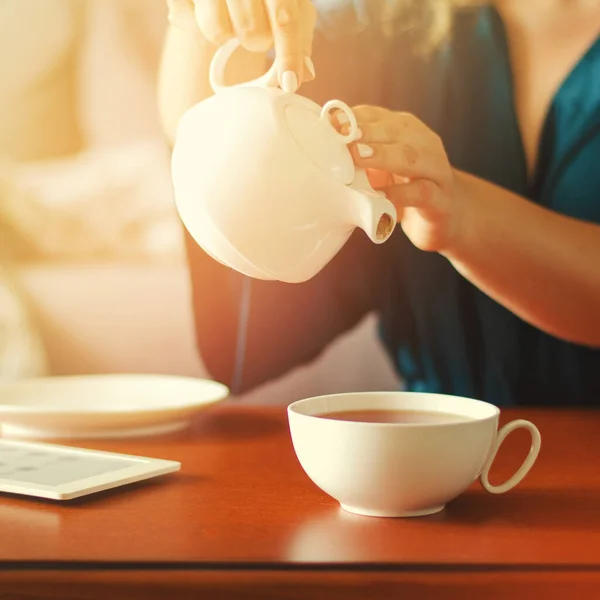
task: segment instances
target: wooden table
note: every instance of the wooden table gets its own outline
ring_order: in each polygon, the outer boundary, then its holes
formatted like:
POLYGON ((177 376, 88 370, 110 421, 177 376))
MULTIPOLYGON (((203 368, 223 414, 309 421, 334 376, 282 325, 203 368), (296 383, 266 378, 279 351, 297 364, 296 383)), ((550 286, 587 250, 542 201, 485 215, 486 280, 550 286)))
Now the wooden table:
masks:
MULTIPOLYGON (((373 519, 347 514, 308 480, 293 454, 284 409, 228 406, 205 413, 190 432, 176 436, 144 440, 80 442, 84 446, 182 461, 181 473, 63 504, 0 495, 0 598, 125 598, 129 600, 163 598, 327 598, 331 600, 358 598, 471 598, 480 593, 482 598, 600 598, 600 412, 505 411, 504 420, 520 416, 533 420, 542 431, 542 449, 538 462, 522 485, 504 496, 487 495, 478 484, 436 516, 413 519, 373 519)), ((491 481, 507 477, 523 458, 529 440, 524 432, 515 432, 504 445, 491 481)))

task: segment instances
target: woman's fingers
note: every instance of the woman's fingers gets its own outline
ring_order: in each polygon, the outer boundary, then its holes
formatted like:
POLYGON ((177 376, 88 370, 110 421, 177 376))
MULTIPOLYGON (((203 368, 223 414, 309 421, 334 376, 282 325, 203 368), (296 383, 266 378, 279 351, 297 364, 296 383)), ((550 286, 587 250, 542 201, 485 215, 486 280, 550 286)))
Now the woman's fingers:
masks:
POLYGON ((382 171, 377 169, 369 169, 368 167, 365 171, 372 187, 377 190, 384 190, 395 185, 404 184, 410 181, 408 178, 395 175, 386 171, 382 171))
POLYGON ((359 105, 352 108, 353 111, 356 118, 359 123, 366 123, 378 121, 388 121, 393 117, 393 113, 386 109, 381 107, 366 105, 359 105))
POLYGON ((205 38, 214 45, 221 45, 235 36, 247 50, 258 52, 266 52, 274 44, 279 82, 283 89, 290 92, 295 92, 302 81, 314 79, 314 68, 311 58, 314 29, 316 21, 316 11, 311 0, 193 0, 169 0, 172 20, 174 14, 178 13, 181 23, 186 13, 189 21, 190 11, 194 14, 196 24, 205 38))
POLYGON ((351 146, 351 151, 356 165, 368 169, 376 169, 389 172, 412 180, 423 178, 437 181, 440 172, 445 166, 439 154, 416 140, 407 140, 403 142, 393 144, 375 143, 366 143, 362 137, 357 143, 351 146))
POLYGON ((195 0, 195 11, 196 21, 201 32, 207 40, 215 45, 221 45, 235 36, 233 26, 229 14, 228 4, 226 0, 195 0))
MULTIPOLYGON (((448 190, 452 187, 452 172, 448 162, 442 140, 421 121, 409 113, 394 113, 377 107, 361 106, 353 109, 358 122, 359 138, 350 147, 355 164, 369 171, 391 173, 394 177, 396 184, 408 181, 426 180, 443 189, 448 190)), ((347 133, 349 125, 345 124, 341 127, 342 133, 347 133)), ((345 121, 345 114, 340 120, 345 121)))
MULTIPOLYGON (((389 119, 389 112, 385 109, 369 106, 358 106, 351 109, 355 117, 361 133, 361 139, 364 135, 364 130, 366 130, 367 124, 373 124, 378 122, 384 124, 387 116, 389 119)), ((349 117, 342 110, 337 110, 331 113, 330 118, 332 125, 343 134, 349 133, 350 123, 349 117)))
MULTIPOLYGON (((404 113, 392 113, 373 107, 360 107, 354 110, 360 131, 360 136, 356 143, 351 146, 351 151, 357 165, 366 168, 376 169, 412 179, 426 178, 436 182, 440 173, 445 171, 445 155, 440 139, 417 119, 411 115, 404 113)), ((346 129, 348 125, 344 125, 342 131, 346 129)))
POLYGON ((383 171, 376 169, 366 169, 366 174, 368 178, 369 182, 374 189, 378 190, 382 190, 395 184, 394 177, 390 172, 383 171))
MULTIPOLYGON (((455 233, 458 210, 454 193, 454 173, 448 159, 441 139, 423 123, 412 115, 405 113, 394 113, 378 107, 360 106, 353 109, 359 129, 359 136, 349 147, 355 164, 364 169, 373 188, 384 192, 387 198, 395 205, 402 228, 415 245, 424 250, 439 251, 455 233)), ((348 117, 342 113, 338 113, 331 119, 343 134, 349 131, 348 117)))
POLYGON ((425 210, 435 207, 441 193, 439 186, 429 180, 421 179, 417 179, 406 183, 390 186, 384 189, 387 198, 399 209, 412 207, 425 210))
POLYGON ((303 81, 312 81, 315 77, 315 69, 312 60, 312 48, 314 36, 314 32, 317 20, 317 12, 311 0, 300 0, 299 4, 302 35, 302 40, 304 59, 303 81))
POLYGON ((272 39, 268 16, 262 0, 226 0, 227 7, 229 11, 229 16, 235 35, 246 49, 257 52, 265 52, 272 46, 272 39))
POLYGON ((367 143, 377 143, 392 144, 400 142, 403 140, 418 140, 418 144, 427 144, 433 141, 435 135, 430 131, 418 126, 413 126, 402 119, 393 119, 368 121, 357 119, 358 124, 362 134, 360 139, 367 143))
POLYGON ((398 138, 391 129, 386 121, 376 121, 370 122, 360 121, 359 126, 361 133, 360 139, 364 144, 379 143, 385 143, 390 144, 396 142, 398 138))
POLYGON ((268 15, 273 37, 279 82, 284 91, 294 93, 298 88, 300 83, 303 79, 305 59, 299 0, 265 0, 268 15))
POLYGON ((195 16, 194 4, 192 0, 167 0, 168 14, 168 19, 171 24, 180 29, 193 32, 197 31, 197 24, 195 16))

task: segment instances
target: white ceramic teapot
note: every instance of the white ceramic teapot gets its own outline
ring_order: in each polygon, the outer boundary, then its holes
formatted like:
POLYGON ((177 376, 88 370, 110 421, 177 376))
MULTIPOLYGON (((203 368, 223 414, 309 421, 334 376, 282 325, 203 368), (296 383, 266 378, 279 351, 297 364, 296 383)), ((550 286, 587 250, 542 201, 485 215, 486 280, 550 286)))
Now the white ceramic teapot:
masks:
POLYGON ((233 39, 218 50, 211 65, 210 81, 215 94, 187 111, 179 122, 172 159, 172 175, 176 205, 182 221, 195 241, 213 258, 238 271, 254 278, 294 283, 306 281, 318 273, 339 251, 357 226, 363 229, 373 242, 379 244, 388 239, 395 227, 397 216, 393 204, 370 186, 364 170, 355 168, 347 145, 357 139, 358 127, 352 111, 342 102, 333 99, 322 107, 302 96, 285 92, 278 87, 275 66, 260 79, 230 87, 224 85, 225 67, 239 43, 233 39), (334 109, 345 111, 350 123, 350 132, 343 136, 331 124, 329 114, 334 109))

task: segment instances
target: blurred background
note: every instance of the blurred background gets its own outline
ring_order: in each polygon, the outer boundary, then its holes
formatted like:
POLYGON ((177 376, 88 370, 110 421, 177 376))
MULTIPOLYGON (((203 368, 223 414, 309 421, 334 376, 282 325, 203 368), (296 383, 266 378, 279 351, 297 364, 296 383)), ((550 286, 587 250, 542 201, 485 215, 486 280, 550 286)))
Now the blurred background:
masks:
MULTIPOLYGON (((208 376, 195 349, 187 272, 179 222, 172 201, 169 167, 169 153, 159 127, 155 96, 155 82, 167 12, 163 0, 0 0, 0 380, 53 375, 137 372, 208 376)), ((257 403, 285 403, 308 395, 362 389, 390 389, 398 384, 390 366, 376 339, 374 319, 369 318, 331 347, 318 361, 247 395, 241 401, 257 403)))

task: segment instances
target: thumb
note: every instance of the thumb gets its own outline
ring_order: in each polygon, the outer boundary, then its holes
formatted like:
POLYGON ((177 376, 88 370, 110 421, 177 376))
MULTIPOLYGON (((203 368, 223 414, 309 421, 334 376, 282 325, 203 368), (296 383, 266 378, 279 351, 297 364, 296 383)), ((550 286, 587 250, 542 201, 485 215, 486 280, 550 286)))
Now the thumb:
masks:
POLYGON ((303 81, 310 81, 315 79, 315 68, 311 58, 312 54, 312 49, 314 34, 317 18, 317 12, 311 0, 300 0, 300 18, 302 26, 304 61, 304 71, 303 81))
POLYGON ((196 21, 194 3, 190 0, 168 0, 167 4, 168 12, 168 20, 171 25, 184 30, 197 32, 198 28, 196 21))
POLYGON ((396 175, 386 171, 371 168, 367 168, 365 171, 372 187, 377 190, 382 190, 389 187, 409 182, 410 180, 407 178, 396 175))
POLYGON ((287 0, 283 2, 276 0, 265 0, 268 14, 272 29, 276 60, 279 82, 283 90, 291 93, 295 93, 303 79, 304 62, 304 54, 300 16, 300 11, 298 0, 287 0))
POLYGON ((394 185, 395 182, 391 173, 381 170, 377 169, 367 168, 366 173, 369 182, 374 189, 379 190, 383 190, 394 185))

